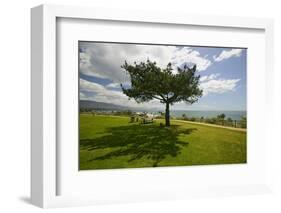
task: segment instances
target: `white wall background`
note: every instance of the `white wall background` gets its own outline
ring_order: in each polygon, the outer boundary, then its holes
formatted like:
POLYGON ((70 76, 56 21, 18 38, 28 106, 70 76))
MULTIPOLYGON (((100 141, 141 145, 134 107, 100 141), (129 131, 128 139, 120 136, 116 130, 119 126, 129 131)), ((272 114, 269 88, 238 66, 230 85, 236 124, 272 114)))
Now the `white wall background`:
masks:
MULTIPOLYGON (((280 133, 281 125, 277 123, 281 120, 280 112, 276 109, 281 109, 281 29, 281 17, 279 1, 269 0, 252 1, 240 0, 231 1, 219 0, 183 0, 163 1, 141 0, 137 1, 129 0, 82 0, 78 1, 70 0, 43 1, 35 0, 10 0, 1 2, 0 13, 1 30, 0 35, 0 59, 1 63, 0 70, 0 91, 1 95, 0 114, 1 133, 0 148, 0 165, 1 170, 0 179, 0 212, 36 212, 41 210, 29 204, 30 152, 30 114, 29 110, 30 104, 30 8, 43 3, 70 4, 72 5, 105 7, 160 11, 170 11, 178 13, 207 14, 238 16, 263 17, 275 18, 275 89, 274 94, 275 98, 275 138, 272 142, 272 169, 274 169, 274 193, 269 195, 233 197, 202 199, 194 199, 182 201, 158 202, 87 207, 67 209, 69 213, 78 211, 89 212, 201 212, 280 212, 281 208, 280 202, 281 198, 281 154, 281 140, 280 133)), ((59 212, 66 209, 53 209, 46 211, 59 212)))

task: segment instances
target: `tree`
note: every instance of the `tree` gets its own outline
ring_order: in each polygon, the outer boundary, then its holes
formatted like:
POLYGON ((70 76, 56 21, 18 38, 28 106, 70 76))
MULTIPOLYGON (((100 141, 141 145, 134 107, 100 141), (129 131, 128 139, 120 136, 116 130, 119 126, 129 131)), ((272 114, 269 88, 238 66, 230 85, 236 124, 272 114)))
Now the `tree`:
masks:
POLYGON ((223 113, 221 114, 220 114, 217 116, 218 120, 222 122, 222 125, 224 125, 224 121, 225 117, 226 117, 224 113, 223 113))
POLYGON ((220 114, 216 117, 220 120, 224 120, 226 116, 225 115, 223 112, 222 114, 220 114))
POLYGON ((137 103, 146 102, 156 99, 165 105, 165 125, 170 127, 170 105, 173 105, 174 103, 183 101, 187 103, 191 104, 197 101, 202 95, 202 91, 199 87, 199 81, 200 77, 199 75, 195 75, 196 71, 196 64, 191 68, 185 65, 183 68, 177 68, 177 73, 175 74, 171 71, 173 71, 171 63, 166 66, 166 68, 162 69, 156 65, 156 62, 151 62, 149 59, 145 62, 135 63, 130 65, 125 61, 124 65, 120 66, 130 75, 131 84, 131 88, 126 88, 121 84, 122 91, 130 98, 134 98, 137 103))
POLYGON ((227 123, 228 122, 232 123, 233 122, 232 118, 228 117, 227 119, 227 123))
POLYGON ((245 116, 241 116, 241 120, 240 121, 242 129, 243 128, 247 128, 247 117, 245 116))

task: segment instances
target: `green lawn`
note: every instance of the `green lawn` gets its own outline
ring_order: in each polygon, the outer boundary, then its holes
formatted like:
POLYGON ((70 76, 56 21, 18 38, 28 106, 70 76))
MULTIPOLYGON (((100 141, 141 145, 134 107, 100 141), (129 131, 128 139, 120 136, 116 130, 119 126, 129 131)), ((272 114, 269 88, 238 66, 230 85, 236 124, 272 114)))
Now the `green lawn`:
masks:
POLYGON ((246 163, 246 132, 232 130, 195 124, 186 123, 172 120, 170 128, 160 127, 160 122, 164 123, 164 121, 158 120, 152 124, 129 124, 129 117, 106 116, 95 116, 84 114, 80 114, 80 170, 93 169, 130 168, 161 166, 175 166, 194 165, 217 164, 242 163, 246 163))

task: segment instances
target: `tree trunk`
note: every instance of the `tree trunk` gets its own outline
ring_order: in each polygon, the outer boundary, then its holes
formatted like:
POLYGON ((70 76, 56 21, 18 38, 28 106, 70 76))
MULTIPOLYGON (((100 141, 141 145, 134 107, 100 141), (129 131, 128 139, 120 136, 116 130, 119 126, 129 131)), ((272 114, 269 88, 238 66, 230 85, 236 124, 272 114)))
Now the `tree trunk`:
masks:
POLYGON ((165 119, 165 125, 166 127, 170 126, 170 114, 169 107, 169 103, 166 103, 165 119))

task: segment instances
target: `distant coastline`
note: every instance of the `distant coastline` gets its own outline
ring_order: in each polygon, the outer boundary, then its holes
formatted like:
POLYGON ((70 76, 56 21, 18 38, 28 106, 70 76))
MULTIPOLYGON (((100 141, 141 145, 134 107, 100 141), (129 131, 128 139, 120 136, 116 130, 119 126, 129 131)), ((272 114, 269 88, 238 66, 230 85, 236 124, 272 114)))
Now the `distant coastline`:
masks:
MULTIPOLYGON (((170 113, 171 116, 176 118, 180 118, 184 115, 189 118, 198 118, 200 119, 202 117, 207 118, 211 118, 216 117, 220 114, 225 114, 225 118, 230 118, 233 120, 237 120, 237 121, 241 120, 241 116, 246 117, 247 113, 245 110, 236 111, 234 110, 171 110, 170 113)), ((151 113, 155 115, 161 114, 159 113, 161 112, 165 112, 162 110, 152 109, 132 108, 119 105, 110 104, 101 102, 89 101, 80 100, 80 110, 83 109, 89 111, 98 111, 102 112, 102 111, 106 112, 117 111, 125 111, 140 112, 144 112, 151 113)))
POLYGON ((230 118, 233 120, 240 120, 242 116, 246 117, 247 113, 247 111, 241 111, 223 110, 218 110, 214 111, 210 110, 202 111, 204 110, 171 110, 171 116, 178 117, 182 117, 183 113, 184 114, 188 117, 202 118, 200 117, 209 118, 216 117, 220 114, 224 113, 226 118, 230 118))

